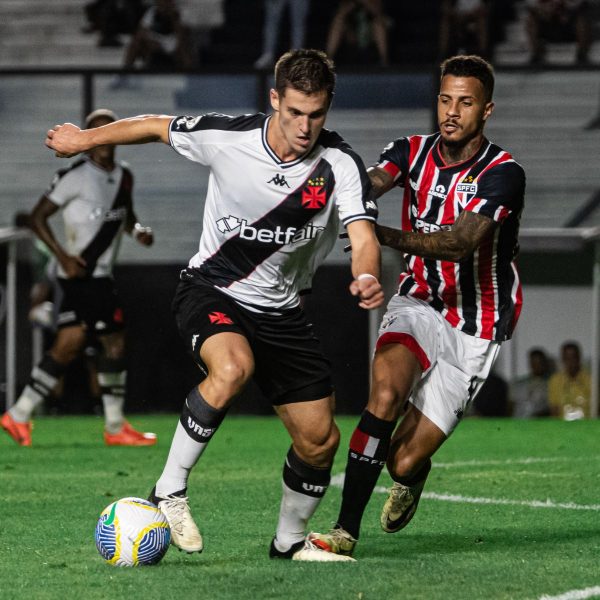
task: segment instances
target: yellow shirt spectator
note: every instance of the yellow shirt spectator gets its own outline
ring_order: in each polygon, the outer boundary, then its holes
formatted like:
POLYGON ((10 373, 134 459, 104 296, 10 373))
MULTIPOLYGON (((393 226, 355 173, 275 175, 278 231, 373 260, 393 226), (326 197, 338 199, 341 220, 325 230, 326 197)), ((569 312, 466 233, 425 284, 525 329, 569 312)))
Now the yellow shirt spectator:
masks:
POLYGON ((572 342, 565 342, 561 348, 561 359, 563 366, 563 370, 551 376, 548 386, 549 402, 553 415, 561 417, 567 420, 574 420, 591 417, 591 373, 581 365, 579 344, 572 342))

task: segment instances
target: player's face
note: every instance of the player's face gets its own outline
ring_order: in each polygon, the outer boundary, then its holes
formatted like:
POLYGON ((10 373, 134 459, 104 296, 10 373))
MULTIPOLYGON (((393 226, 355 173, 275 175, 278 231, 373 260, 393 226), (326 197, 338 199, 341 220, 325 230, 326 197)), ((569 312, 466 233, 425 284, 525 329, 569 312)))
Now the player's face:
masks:
MULTIPOLYGON (((89 153, 93 160, 100 163, 109 163, 114 159, 115 149, 115 145, 106 145, 102 146, 99 146, 91 150, 89 153)), ((113 122, 112 119, 103 116, 95 119, 91 122, 89 128, 95 128, 103 126, 113 122)))
POLYGON ((486 101, 483 85, 476 77, 458 77, 451 75, 442 77, 437 107, 439 128, 443 142, 449 146, 462 146, 481 134, 486 121, 493 111, 493 102, 486 101))
POLYGON ((326 91, 322 91, 308 95, 292 88, 287 88, 284 95, 279 95, 276 90, 271 90, 271 102, 275 115, 273 121, 272 138, 268 139, 283 160, 291 160, 308 152, 314 145, 324 125, 329 105, 329 99, 326 91))

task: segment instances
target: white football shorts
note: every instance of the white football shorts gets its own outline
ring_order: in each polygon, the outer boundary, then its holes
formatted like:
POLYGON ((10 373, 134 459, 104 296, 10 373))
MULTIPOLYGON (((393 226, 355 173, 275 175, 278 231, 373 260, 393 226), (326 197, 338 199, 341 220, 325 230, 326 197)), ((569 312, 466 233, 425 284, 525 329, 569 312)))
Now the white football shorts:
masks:
POLYGON ((500 343, 475 337, 452 327, 441 314, 426 303, 412 297, 395 295, 389 302, 379 330, 377 348, 392 343, 401 343, 414 353, 423 368, 422 376, 412 392, 409 401, 448 436, 452 433, 488 376, 499 351, 500 343))

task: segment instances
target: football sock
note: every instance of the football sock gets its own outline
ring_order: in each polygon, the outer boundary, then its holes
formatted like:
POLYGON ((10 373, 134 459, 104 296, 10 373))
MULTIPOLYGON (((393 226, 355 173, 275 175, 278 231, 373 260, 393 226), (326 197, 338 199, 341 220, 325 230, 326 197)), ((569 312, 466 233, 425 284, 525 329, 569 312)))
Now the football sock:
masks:
POLYGON ((102 356, 98 358, 98 380, 101 390, 105 421, 105 428, 108 433, 115 434, 119 432, 123 426, 125 420, 124 411, 126 376, 125 363, 123 359, 112 359, 102 356))
POLYGON ((428 459, 426 463, 413 475, 404 477, 399 477, 390 473, 391 478, 396 482, 408 487, 412 487, 424 481, 427 477, 430 471, 432 466, 431 459, 428 459))
POLYGON ((208 443, 225 417, 227 409, 218 410, 209 405, 195 387, 187 396, 173 439, 165 467, 156 485, 156 496, 164 497, 187 488, 187 481, 191 470, 199 459, 208 443))
POLYGON ((358 540, 362 517, 387 458, 391 438, 396 422, 381 420, 365 409, 350 441, 341 505, 337 525, 343 528, 358 540))
POLYGON ((28 382, 16 403, 10 408, 9 412, 14 420, 18 422, 26 422, 30 420, 34 411, 42 402, 48 398, 65 370, 64 366, 56 362, 48 353, 37 366, 33 368, 28 382))
POLYGON ((325 493, 330 481, 331 467, 321 468, 314 467, 302 461, 295 453, 291 446, 284 463, 282 488, 283 492, 276 534, 273 544, 279 552, 285 552, 293 545, 304 540, 306 524, 315 511, 325 493))

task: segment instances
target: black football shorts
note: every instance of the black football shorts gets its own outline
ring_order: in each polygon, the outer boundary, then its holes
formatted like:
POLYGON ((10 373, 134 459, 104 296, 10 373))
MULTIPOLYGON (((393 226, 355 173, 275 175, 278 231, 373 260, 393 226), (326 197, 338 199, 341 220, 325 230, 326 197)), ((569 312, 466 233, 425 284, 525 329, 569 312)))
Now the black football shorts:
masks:
POLYGON ((333 392, 330 365, 321 350, 320 343, 303 311, 299 308, 281 314, 259 313, 246 309, 230 297, 211 286, 182 280, 178 285, 173 303, 173 308, 179 330, 187 349, 200 368, 207 374, 207 367, 201 360, 199 351, 204 341, 211 336, 223 332, 235 332, 246 337, 254 355, 255 367, 254 379, 264 396, 274 405, 315 400, 329 396, 333 392))
POLYGON ((115 287, 113 279, 108 277, 100 278, 70 279, 59 279, 63 294, 58 315, 58 328, 81 324, 85 324, 89 332, 101 335, 123 330, 124 326, 123 311, 115 287))

